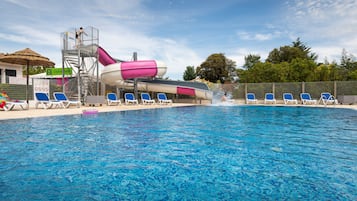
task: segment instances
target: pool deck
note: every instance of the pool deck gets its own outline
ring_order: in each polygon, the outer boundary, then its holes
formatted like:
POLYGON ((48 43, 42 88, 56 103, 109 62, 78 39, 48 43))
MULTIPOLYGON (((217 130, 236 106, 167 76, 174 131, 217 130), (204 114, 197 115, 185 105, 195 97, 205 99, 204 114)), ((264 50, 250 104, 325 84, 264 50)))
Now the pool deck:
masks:
POLYGON ((34 102, 30 101, 29 105, 29 109, 25 110, 21 109, 22 108, 17 107, 10 111, 0 111, 0 120, 14 119, 25 118, 44 117, 49 116, 68 115, 81 114, 86 110, 96 110, 99 112, 97 113, 104 112, 124 111, 133 110, 149 109, 158 108, 178 107, 191 106, 196 104, 179 103, 175 103, 166 105, 155 104, 149 105, 137 104, 139 105, 127 105, 123 104, 115 106, 114 105, 110 106, 104 105, 96 107, 90 107, 82 106, 80 107, 72 106, 68 108, 56 108, 44 109, 40 107, 36 109, 34 102))
MULTIPOLYGON (((10 111, 0 111, 0 120, 16 119, 23 118, 28 118, 41 117, 63 115, 67 115, 82 114, 84 110, 91 110, 95 109, 99 112, 107 112, 122 111, 135 110, 148 109, 159 108, 178 107, 193 106, 199 104, 185 103, 174 103, 170 105, 161 105, 157 104, 147 105, 140 104, 136 105, 126 105, 122 104, 117 106, 110 106, 104 105, 97 107, 90 107, 82 106, 79 108, 72 106, 66 109, 60 108, 44 109, 40 108, 36 109, 33 102, 30 102, 30 108, 27 110, 23 110, 20 108, 15 108, 10 111)), ((302 104, 295 105, 273 104, 267 104, 264 106, 297 106, 316 107, 339 108, 347 108, 357 110, 357 105, 330 105, 326 106, 322 105, 300 105, 302 104)), ((235 100, 234 105, 245 105, 245 104, 235 100)), ((265 105, 263 104, 249 104, 252 105, 265 105)))

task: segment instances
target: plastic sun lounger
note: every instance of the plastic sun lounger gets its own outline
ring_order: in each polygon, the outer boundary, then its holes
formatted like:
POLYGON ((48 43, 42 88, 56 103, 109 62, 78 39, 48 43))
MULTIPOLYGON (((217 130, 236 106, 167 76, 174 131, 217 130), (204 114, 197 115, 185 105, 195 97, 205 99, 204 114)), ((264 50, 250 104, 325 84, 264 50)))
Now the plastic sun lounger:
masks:
POLYGON ((126 93, 124 94, 125 100, 125 104, 138 104, 138 100, 136 99, 135 98, 134 94, 132 93, 126 93))
POLYGON ((40 105, 45 109, 49 109, 53 107, 53 106, 58 107, 66 108, 62 102, 58 101, 54 101, 50 100, 47 94, 47 93, 40 92, 36 92, 35 94, 36 100, 35 106, 37 109, 39 104, 40 105))
POLYGON ((12 101, 8 96, 6 92, 2 92, 1 94, 0 92, 0 108, 4 110, 5 111, 9 111, 13 109, 17 106, 18 106, 24 110, 28 109, 28 105, 25 101, 21 101, 15 100, 17 101, 12 101))
POLYGON ((290 93, 283 93, 283 98, 284 104, 288 104, 290 103, 294 104, 298 104, 298 103, 297 99, 294 99, 292 94, 290 93))
POLYGON ((62 104, 63 104, 65 108, 67 108, 71 105, 75 105, 79 108, 81 104, 80 101, 69 100, 65 94, 61 92, 54 92, 53 95, 56 101, 62 102, 62 104))
POLYGON ((121 104, 121 100, 116 97, 118 96, 114 93, 107 93, 107 104, 108 106, 113 105, 117 105, 121 104))
POLYGON ((311 98, 311 97, 309 93, 301 93, 300 96, 302 103, 302 104, 306 105, 307 104, 316 104, 317 102, 317 100, 311 98))
POLYGON ((157 97, 159 104, 172 104, 172 100, 171 99, 167 99, 167 97, 165 93, 159 93, 158 92, 157 97))
POLYGON ((9 111, 14 109, 17 106, 23 109, 24 110, 28 109, 28 104, 26 102, 22 101, 15 101, 17 102, 10 101, 6 101, 6 105, 2 108, 6 111, 9 111))
POLYGON ((273 93, 266 93, 265 95, 264 104, 270 103, 275 104, 276 104, 276 100, 273 93))
POLYGON ((148 93, 141 93, 141 98, 142 104, 155 104, 155 100, 151 99, 150 94, 148 93))
POLYGON ((255 98, 255 94, 253 93, 247 93, 246 96, 246 104, 253 103, 255 103, 256 104, 258 100, 255 98))
POLYGON ((323 92, 322 94, 321 92, 321 96, 319 102, 321 102, 325 105, 330 104, 338 104, 338 100, 336 99, 335 98, 331 93, 327 92, 323 92))

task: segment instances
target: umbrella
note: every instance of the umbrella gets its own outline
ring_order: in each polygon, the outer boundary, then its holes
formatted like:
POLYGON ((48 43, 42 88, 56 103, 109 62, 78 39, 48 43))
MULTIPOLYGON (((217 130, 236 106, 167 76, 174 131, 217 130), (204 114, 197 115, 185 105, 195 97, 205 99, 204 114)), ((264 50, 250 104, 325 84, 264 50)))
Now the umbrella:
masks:
POLYGON ((44 66, 48 67, 56 65, 46 57, 45 57, 35 52, 29 48, 25 48, 27 49, 20 50, 10 54, 0 55, 0 61, 13 64, 26 65, 27 76, 26 83, 26 98, 27 104, 29 101, 29 96, 28 92, 29 82, 29 66, 44 66))

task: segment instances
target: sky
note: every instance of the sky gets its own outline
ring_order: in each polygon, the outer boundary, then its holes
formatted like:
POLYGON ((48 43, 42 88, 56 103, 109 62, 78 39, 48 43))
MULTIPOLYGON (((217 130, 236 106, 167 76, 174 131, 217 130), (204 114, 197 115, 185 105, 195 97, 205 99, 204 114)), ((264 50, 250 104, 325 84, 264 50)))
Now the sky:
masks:
POLYGON ((0 53, 11 53, 25 48, 29 48, 47 57, 56 63, 56 67, 61 67, 61 33, 72 31, 81 27, 93 27, 99 30, 99 45, 105 49, 112 57, 123 60, 132 60, 133 52, 137 52, 138 59, 151 59, 163 61, 167 66, 167 72, 165 77, 175 80, 182 80, 183 74, 187 66, 197 67, 207 59, 213 53, 223 53, 227 58, 236 62, 238 69, 244 65, 244 57, 250 54, 256 54, 261 56, 261 60, 265 61, 270 51, 281 46, 290 45, 298 38, 314 52, 318 55, 318 62, 340 62, 343 48, 348 54, 357 55, 357 0, 129 0, 25 0, 0 0, 0 53))

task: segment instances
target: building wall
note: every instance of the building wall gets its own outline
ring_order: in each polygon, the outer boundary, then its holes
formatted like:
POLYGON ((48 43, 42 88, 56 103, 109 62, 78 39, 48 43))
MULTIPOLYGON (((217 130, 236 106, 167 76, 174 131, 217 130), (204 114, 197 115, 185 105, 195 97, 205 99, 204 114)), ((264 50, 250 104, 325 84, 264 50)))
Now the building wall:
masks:
POLYGON ((24 67, 21 65, 12 64, 1 62, 0 63, 0 83, 17 84, 26 84, 26 78, 23 77, 22 68, 24 67), (12 70, 16 71, 16 76, 7 76, 6 74, 6 70, 12 70))

